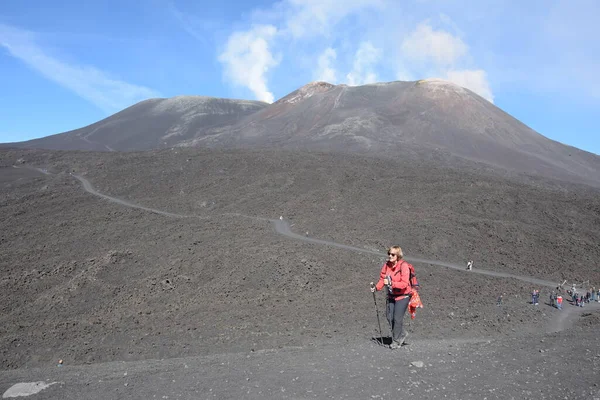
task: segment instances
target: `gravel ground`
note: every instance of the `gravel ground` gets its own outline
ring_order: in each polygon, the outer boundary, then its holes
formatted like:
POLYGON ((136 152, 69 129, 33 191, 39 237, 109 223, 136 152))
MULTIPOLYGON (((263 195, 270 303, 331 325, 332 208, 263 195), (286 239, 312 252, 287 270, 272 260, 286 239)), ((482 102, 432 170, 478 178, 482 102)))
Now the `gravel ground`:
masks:
MULTIPOLYGON (((473 165, 468 169, 320 153, 239 151, 207 152, 186 149, 126 154, 35 151, 0 151, 1 271, 0 390, 6 390, 20 378, 61 380, 37 395, 76 398, 89 389, 91 399, 110 389, 111 397, 148 398, 148 393, 172 392, 171 397, 194 398, 195 389, 204 397, 363 398, 372 395, 393 398, 400 390, 426 398, 552 398, 576 395, 592 398, 599 360, 594 343, 599 325, 598 310, 591 307, 564 317, 548 305, 528 305, 531 289, 541 288, 543 304, 551 289, 513 278, 490 277, 475 272, 482 270, 560 282, 599 282, 600 197, 597 189, 524 177, 508 178, 473 165), (386 246, 400 243, 407 256, 462 266, 470 257, 475 261, 473 273, 429 263, 415 263, 425 306, 409 324, 412 344, 398 354, 376 346, 370 339, 379 335, 369 282, 376 279, 386 246), (283 216, 297 234, 377 252, 382 256, 279 236, 268 220, 283 216), (174 215, 163 215, 114 203, 88 193, 71 173, 87 178, 99 193, 174 215), (130 386, 116 385, 116 370, 129 365, 139 372, 130 386), (192 371, 178 375, 182 385, 164 383, 185 363, 192 371), (258 376, 258 383, 239 384, 250 371, 258 376), (85 378, 106 375, 111 387, 85 378), (565 359, 580 359, 581 368, 572 369, 565 359), (47 173, 11 165, 43 167, 47 173), (497 295, 504 294, 503 306, 496 307, 497 295), (56 360, 64 359, 66 366, 57 370, 56 360), (423 368, 411 366, 411 361, 424 361, 423 368)), ((380 312, 385 298, 378 297, 380 312)))

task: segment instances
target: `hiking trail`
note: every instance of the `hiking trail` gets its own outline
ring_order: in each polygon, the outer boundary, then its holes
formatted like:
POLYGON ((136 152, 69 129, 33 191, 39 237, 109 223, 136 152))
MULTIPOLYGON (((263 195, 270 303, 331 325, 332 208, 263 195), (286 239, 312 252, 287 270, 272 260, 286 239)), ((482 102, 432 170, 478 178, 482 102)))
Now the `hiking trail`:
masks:
MULTIPOLYGON (((386 255, 382 252, 310 237, 292 232, 290 225, 285 219, 278 219, 246 215, 238 213, 223 213, 218 216, 233 216, 251 219, 257 221, 267 221, 271 223, 276 233, 295 240, 343 249, 360 253, 374 255, 382 257, 386 255)), ((474 273, 496 277, 513 279, 553 288, 557 286, 556 282, 530 277, 476 268, 467 271, 464 265, 436 260, 411 257, 404 258, 411 262, 422 263, 451 268, 466 273, 474 273)), ((93 195, 123 206, 134 208, 172 218, 210 218, 193 215, 188 215, 169 212, 148 207, 98 192, 88 180, 82 176, 71 173, 69 174, 80 182, 85 191, 93 195)), ((582 312, 584 308, 575 307, 565 301, 563 308, 558 315, 546 329, 548 333, 561 331, 573 323, 574 318, 582 312)), ((54 175, 46 169, 41 168, 12 166, 16 168, 24 168, 33 169, 45 175, 54 175)), ((600 308, 600 304, 590 303, 592 311, 600 308)))

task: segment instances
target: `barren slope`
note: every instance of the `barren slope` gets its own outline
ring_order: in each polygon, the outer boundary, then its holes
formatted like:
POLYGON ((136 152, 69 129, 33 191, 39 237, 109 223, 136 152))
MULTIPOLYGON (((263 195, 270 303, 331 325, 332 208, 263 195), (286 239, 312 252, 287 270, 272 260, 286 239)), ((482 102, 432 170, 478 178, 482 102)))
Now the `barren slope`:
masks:
MULTIPOLYGON (((460 264, 472 257, 477 268, 556 281, 599 281, 600 197, 595 189, 546 181, 530 184, 506 179, 483 171, 443 169, 431 165, 377 160, 331 154, 298 152, 202 151, 193 148, 144 153, 84 153, 25 151, 1 151, 0 246, 1 361, 3 368, 43 365, 62 358, 74 363, 200 355, 295 346, 308 347, 366 341, 378 334, 368 282, 377 278, 382 257, 294 240, 277 234, 268 221, 243 216, 287 219, 295 233, 379 252, 389 245, 398 242, 409 257, 420 257, 460 264), (84 175, 98 192, 171 214, 158 214, 113 203, 87 192, 69 172, 84 175), (14 164, 47 167, 49 175, 10 166, 14 164)), ((549 326, 556 310, 526 306, 533 284, 513 279, 497 278, 416 262, 425 305, 409 328, 415 339, 514 337, 549 326), (505 306, 495 307, 496 295, 505 292, 505 306)), ((541 287, 543 301, 549 292, 541 287)))
POLYGON ((166 99, 151 99, 141 102, 98 122, 76 130, 29 141, 9 144, 14 147, 35 148, 63 150, 126 151, 145 150, 169 147, 186 140, 202 135, 203 130, 234 124, 242 118, 266 106, 264 102, 214 98, 202 96, 179 96, 166 99))
POLYGON ((72 149, 103 151, 125 151, 154 149, 175 146, 195 146, 215 148, 271 148, 293 150, 305 149, 353 154, 367 154, 379 157, 417 160, 448 161, 446 165, 452 167, 463 159, 484 163, 493 168, 519 174, 529 174, 600 186, 600 156, 558 143, 541 135, 471 91, 446 81, 431 79, 413 82, 387 82, 354 87, 315 82, 304 86, 270 105, 263 102, 220 99, 195 96, 182 96, 169 99, 153 99, 142 102, 95 124, 74 131, 11 145, 25 148, 72 149))
POLYGON ((600 156, 558 143, 541 135, 471 91, 446 81, 436 80, 424 80, 415 82, 399 82, 379 83, 353 87, 316 82, 307 85, 243 120, 234 128, 216 129, 214 133, 193 139, 189 143, 202 146, 267 147, 295 149, 331 150, 340 152, 373 154, 379 156, 421 158, 431 157, 431 153, 439 152, 481 162, 507 170, 600 185, 600 156))

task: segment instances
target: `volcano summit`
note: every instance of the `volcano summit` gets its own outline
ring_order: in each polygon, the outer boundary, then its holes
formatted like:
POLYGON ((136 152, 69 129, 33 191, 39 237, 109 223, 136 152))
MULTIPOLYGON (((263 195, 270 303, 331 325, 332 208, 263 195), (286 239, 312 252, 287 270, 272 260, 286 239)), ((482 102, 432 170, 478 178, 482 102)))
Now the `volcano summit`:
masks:
POLYGON ((135 151, 177 146, 196 146, 212 148, 274 148, 290 150, 302 149, 332 152, 365 154, 380 157, 436 158, 446 159, 450 165, 458 159, 483 163, 495 169, 590 184, 600 186, 600 156, 551 140, 536 132, 472 91, 438 78, 411 82, 388 82, 353 87, 319 82, 309 83, 272 104, 250 101, 187 96, 146 100, 92 125, 72 131, 26 142, 9 144, 14 147, 108 151, 135 151))

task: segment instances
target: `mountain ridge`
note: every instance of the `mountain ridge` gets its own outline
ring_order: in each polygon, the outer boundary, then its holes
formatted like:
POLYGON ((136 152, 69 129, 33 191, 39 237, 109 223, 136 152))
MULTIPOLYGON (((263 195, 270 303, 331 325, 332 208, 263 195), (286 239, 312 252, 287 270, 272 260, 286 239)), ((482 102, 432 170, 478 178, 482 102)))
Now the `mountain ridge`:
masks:
POLYGON ((155 98, 144 100, 101 120, 81 128, 28 141, 5 144, 3 147, 36 148, 55 150, 126 151, 141 151, 172 146, 182 140, 187 139, 201 127, 214 127, 237 122, 242 117, 267 105, 265 102, 246 100, 213 98, 215 97, 182 95, 169 98, 155 98))
POLYGON ((87 127, 26 142, 9 144, 14 147, 34 147, 50 149, 108 151, 141 151, 169 147, 244 148, 278 148, 292 150, 300 149, 365 154, 387 157, 420 157, 425 153, 440 152, 516 172, 574 181, 600 186, 600 156, 549 139, 468 89, 440 79, 425 79, 417 81, 380 82, 359 86, 335 85, 320 81, 308 83, 271 104, 256 101, 223 99, 201 96, 178 96, 167 99, 148 99, 87 127))

